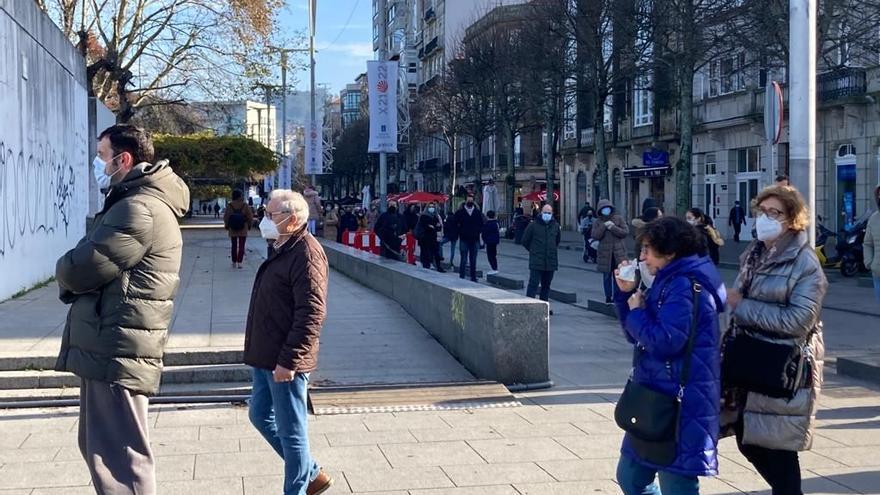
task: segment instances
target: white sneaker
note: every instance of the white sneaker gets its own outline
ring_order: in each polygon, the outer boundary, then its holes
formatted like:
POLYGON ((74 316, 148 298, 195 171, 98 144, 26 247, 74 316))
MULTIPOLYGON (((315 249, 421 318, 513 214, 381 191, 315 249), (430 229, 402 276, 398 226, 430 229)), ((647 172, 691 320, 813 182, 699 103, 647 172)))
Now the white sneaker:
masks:
POLYGON ((497 271, 491 270, 487 272, 487 275, 494 275, 500 273, 497 271))

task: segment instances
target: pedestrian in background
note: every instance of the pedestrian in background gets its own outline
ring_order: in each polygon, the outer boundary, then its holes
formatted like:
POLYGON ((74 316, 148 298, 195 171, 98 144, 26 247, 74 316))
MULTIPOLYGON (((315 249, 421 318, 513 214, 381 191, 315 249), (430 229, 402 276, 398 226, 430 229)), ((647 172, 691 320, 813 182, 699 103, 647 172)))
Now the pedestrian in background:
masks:
POLYGON ((319 467, 312 457, 309 444, 307 391, 311 372, 317 368, 320 334, 325 317, 329 266, 323 248, 307 229, 310 208, 302 194, 288 190, 279 189, 272 191, 266 215, 275 229, 274 254, 260 266, 255 279, 246 324, 244 362, 253 368, 253 379, 249 410, 249 420, 284 461, 283 493, 287 495, 316 494, 326 491, 333 483, 331 477, 319 467))
POLYGON ((484 221, 482 212, 475 204, 473 195, 469 195, 466 200, 463 207, 455 213, 454 220, 458 234, 460 254, 461 258, 459 269, 460 278, 465 278, 465 274, 466 268, 469 268, 469 279, 474 282, 477 282, 476 273, 476 261, 480 238, 484 221))
POLYGON ((619 401, 614 418, 649 417, 659 411, 643 410, 654 403, 637 403, 635 411, 629 409, 640 386, 672 399, 678 397, 679 411, 664 440, 645 439, 638 421, 626 421, 620 426, 626 430, 617 471, 617 480, 625 495, 660 494, 685 495, 699 494, 699 476, 715 476, 718 472, 717 449, 720 404, 719 339, 719 314, 724 311, 724 287, 717 270, 703 254, 704 248, 698 232, 679 218, 666 217, 645 224, 639 235, 640 258, 654 280, 646 293, 638 289, 638 279, 622 275, 631 262, 624 260, 615 272, 617 290, 615 303, 626 340, 634 346, 633 368, 629 383, 619 401))
POLYGON ((357 216, 353 213, 353 209, 351 205, 346 205, 344 208, 344 212, 341 217, 337 233, 337 242, 343 242, 342 236, 344 232, 355 232, 359 229, 357 216))
POLYGON ((745 211, 741 205, 739 200, 736 200, 733 207, 730 211, 728 220, 728 224, 734 229, 734 241, 738 244, 740 241, 740 237, 742 226, 747 224, 746 218, 747 218, 745 211))
POLYGON ((154 456, 149 441, 148 397, 158 392, 163 365, 164 348, 173 311, 173 300, 178 288, 183 242, 178 220, 185 215, 190 203, 189 189, 164 160, 154 163, 153 142, 142 129, 129 125, 114 125, 99 135, 93 171, 98 184, 106 183, 109 188, 103 208, 95 217, 85 237, 58 260, 55 274, 62 302, 70 305, 55 370, 70 372, 80 377, 78 434, 80 452, 88 466, 95 492, 103 494, 128 495, 157 493, 154 456))
POLYGON ((378 201, 374 200, 370 206, 369 211, 365 212, 366 217, 368 225, 368 229, 373 230, 375 229, 375 225, 377 221, 379 216, 378 205, 378 201))
POLYGON ((490 210, 486 212, 487 220, 483 227, 481 235, 482 241, 486 248, 487 258, 491 268, 490 274, 498 273, 497 249, 500 239, 500 228, 497 220, 495 211, 490 210))
POLYGON ((219 205, 219 203, 215 202, 213 206, 214 216, 215 218, 219 219, 220 217, 220 213, 221 209, 219 205))
POLYGON ((398 212, 398 205, 396 201, 388 202, 388 208, 386 212, 382 213, 377 220, 374 230, 376 234, 381 242, 381 251, 383 256, 390 259, 401 260, 401 256, 402 240, 408 230, 404 216, 398 212))
POLYGON ((802 494, 798 451, 810 450, 814 436, 815 418, 823 377, 824 344, 820 314, 827 287, 827 280, 808 238, 809 214, 807 206, 798 191, 790 187, 771 186, 760 192, 755 201, 759 214, 756 223, 757 238, 742 255, 740 272, 728 297, 732 324, 724 337, 722 349, 722 371, 724 382, 722 409, 722 428, 725 435, 736 434, 738 448, 770 486, 774 494, 802 494))
POLYGON ((530 219, 524 213, 524 209, 521 207, 516 207, 512 223, 514 227, 514 240, 515 244, 522 244, 522 238, 526 228, 530 222, 530 219))
POLYGON ((653 206, 649 206, 643 210, 642 215, 632 220, 631 224, 633 228, 633 238, 637 240, 641 232, 648 223, 658 218, 663 217, 663 212, 659 207, 653 206))
POLYGON ((863 250, 865 267, 871 270, 872 274, 876 300, 880 304, 880 185, 878 185, 874 192, 874 199, 879 211, 873 213, 869 219, 863 243, 863 250))
POLYGON ((231 241, 231 256, 232 268, 243 268, 243 260, 245 252, 247 236, 254 219, 254 213, 251 207, 243 201, 243 194, 241 190, 234 190, 232 194, 232 200, 227 206, 224 213, 224 225, 229 237, 231 241))
POLYGON ((323 211, 321 201, 317 191, 315 190, 313 186, 308 185, 303 193, 303 195, 309 206, 309 210, 308 227, 309 231, 312 235, 316 235, 318 221, 322 218, 322 213, 323 211))
MULTIPOLYGON (((448 242, 450 246, 450 256, 449 261, 450 267, 454 269, 454 256, 456 252, 459 238, 459 232, 455 217, 456 212, 454 211, 448 215, 443 224, 443 230, 444 240, 440 243, 448 242)), ((464 204, 458 209, 460 210, 464 208, 464 204)))
POLYGON ((540 300, 549 301, 550 286, 555 272, 558 268, 558 247, 561 236, 560 226, 553 217, 553 210, 551 205, 547 204, 542 207, 542 212, 526 229, 523 236, 522 244, 529 253, 529 268, 530 274, 526 294, 530 298, 534 298, 538 291, 538 285, 540 282, 540 300))
POLYGON ((420 214, 420 209, 417 204, 413 204, 408 206, 404 212, 404 216, 406 221, 407 232, 413 232, 419 220, 420 214))
POLYGON ((500 194, 495 184, 494 179, 490 178, 482 190, 482 211, 488 213, 490 211, 498 211, 501 206, 500 194))
POLYGON ((597 251, 593 245, 594 241, 591 236, 592 234, 592 228, 595 218, 595 211, 592 209, 587 202, 585 208, 580 211, 578 229, 582 234, 584 241, 583 259, 584 263, 596 262, 597 256, 597 251))
POLYGON ((339 231, 338 227, 340 222, 337 205, 332 205, 324 218, 324 224, 323 235, 325 239, 337 241, 339 231))
POLYGON ((604 291, 606 304, 611 304, 613 291, 613 271, 623 261, 628 258, 624 241, 629 232, 625 222, 621 216, 617 214, 613 205, 609 200, 600 200, 597 207, 599 215, 598 219, 594 222, 592 230, 592 238, 599 241, 597 257, 597 267, 599 272, 604 274, 604 291))
POLYGON ((724 242, 717 230, 713 227, 711 219, 699 208, 690 208, 686 213, 686 221, 700 232, 704 240, 708 254, 714 264, 718 266, 720 262, 720 247, 724 245, 724 242))
POLYGON ((440 253, 440 247, 438 241, 438 236, 442 229, 442 223, 439 216, 436 202, 431 202, 420 216, 413 233, 416 237, 420 250, 420 260, 423 268, 430 268, 433 260, 438 272, 444 273, 440 253))

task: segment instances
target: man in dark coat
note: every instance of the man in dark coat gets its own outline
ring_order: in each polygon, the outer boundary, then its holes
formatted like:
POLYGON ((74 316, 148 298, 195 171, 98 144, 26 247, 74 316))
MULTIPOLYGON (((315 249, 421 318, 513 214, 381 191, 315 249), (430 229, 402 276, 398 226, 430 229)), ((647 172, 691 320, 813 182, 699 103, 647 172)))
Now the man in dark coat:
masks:
POLYGON ((309 449, 307 392, 310 375, 317 367, 321 328, 325 319, 329 267, 325 253, 319 242, 308 231, 309 205, 303 195, 289 190, 278 189, 272 192, 266 212, 274 235, 264 234, 267 238, 275 237, 273 254, 260 266, 255 279, 246 323, 244 362, 253 367, 253 380, 249 411, 249 420, 284 461, 284 494, 321 493, 329 488, 333 481, 313 460, 309 449))
POLYGON ((402 237, 407 233, 406 219, 398 211, 397 206, 397 202, 389 202, 387 211, 381 214, 377 220, 374 229, 381 242, 382 252, 383 256, 390 259, 401 260, 401 255, 402 237))
POLYGON ((741 205, 739 200, 735 201, 734 207, 730 211, 728 223, 734 230, 734 241, 738 243, 740 240, 740 236, 742 225, 747 225, 746 216, 745 211, 741 205))
POLYGON ((418 223, 420 215, 420 210, 419 206, 414 204, 407 208, 404 214, 406 221, 407 231, 413 231, 418 223))
POLYGON ((358 223, 357 218, 353 212, 352 206, 345 206, 344 214, 341 217, 337 235, 337 242, 342 242, 342 236, 345 231, 355 233, 358 229, 358 223))
POLYGON ((551 282, 555 272, 558 268, 558 246, 560 242, 561 234, 560 226, 553 217, 553 208, 548 204, 543 206, 541 214, 527 227, 523 235, 522 244, 529 252, 529 265, 530 275, 526 295, 531 298, 535 297, 540 281, 540 299, 548 302, 551 282))
POLYGON ((471 281, 476 282, 476 261, 480 238, 484 221, 482 213, 475 204, 473 195, 469 195, 463 207, 456 212, 454 218, 459 237, 459 244, 461 259, 459 270, 460 278, 465 278, 465 268, 469 267, 469 277, 471 281))
POLYGON ((98 493, 129 494, 156 493, 155 465, 148 434, 148 396, 158 393, 168 326, 172 317, 174 296, 178 288, 182 251, 182 238, 178 222, 186 213, 190 203, 189 189, 164 160, 154 163, 153 142, 142 129, 129 125, 115 125, 100 133, 94 165, 95 180, 110 187, 104 205, 84 238, 57 261, 56 272, 61 301, 71 305, 55 370, 71 372, 80 377, 79 445, 98 493))
POLYGON ((445 272, 441 264, 440 248, 438 241, 438 235, 442 229, 442 224, 437 211, 437 205, 433 201, 420 216, 416 225, 414 231, 420 250, 420 260, 424 268, 430 268, 433 260, 438 271, 442 273, 445 272))

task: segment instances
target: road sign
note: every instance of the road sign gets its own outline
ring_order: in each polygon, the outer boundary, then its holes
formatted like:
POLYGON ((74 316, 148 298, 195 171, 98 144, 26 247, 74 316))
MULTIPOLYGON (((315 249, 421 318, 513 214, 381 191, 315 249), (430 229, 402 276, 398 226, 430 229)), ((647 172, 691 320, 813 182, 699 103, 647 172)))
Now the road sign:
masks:
POLYGON ((769 81, 766 87, 765 96, 764 114, 765 136, 768 141, 773 145, 778 144, 781 135, 783 120, 783 95, 780 85, 774 81, 769 81))

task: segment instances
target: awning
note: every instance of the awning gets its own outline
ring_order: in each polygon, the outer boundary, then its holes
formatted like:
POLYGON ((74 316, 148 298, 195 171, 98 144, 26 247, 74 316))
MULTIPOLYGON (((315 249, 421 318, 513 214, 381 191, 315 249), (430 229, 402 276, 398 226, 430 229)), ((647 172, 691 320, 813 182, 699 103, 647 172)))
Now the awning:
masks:
POLYGON ((663 166, 639 167, 627 168, 623 170, 623 174, 624 178, 663 177, 668 176, 672 174, 672 167, 668 165, 663 166))

